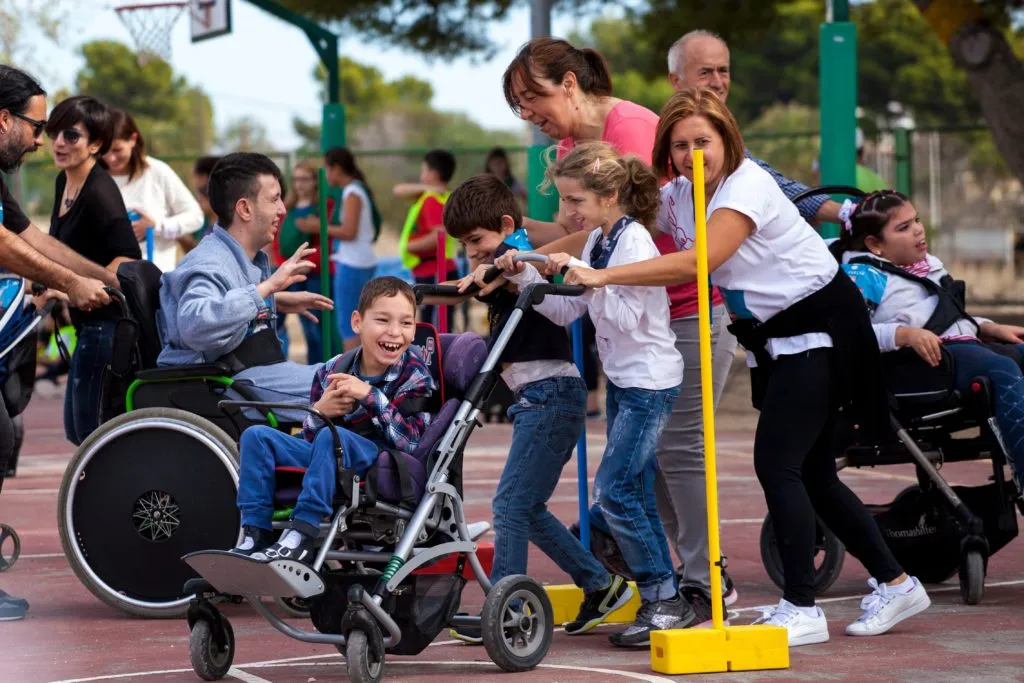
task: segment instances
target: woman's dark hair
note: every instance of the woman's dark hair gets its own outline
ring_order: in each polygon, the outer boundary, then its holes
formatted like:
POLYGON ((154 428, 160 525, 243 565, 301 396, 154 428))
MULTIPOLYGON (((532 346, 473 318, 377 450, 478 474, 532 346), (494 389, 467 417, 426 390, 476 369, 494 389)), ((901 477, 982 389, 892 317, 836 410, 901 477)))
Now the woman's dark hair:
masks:
POLYGON ((529 90, 540 93, 546 89, 536 79, 536 75, 558 84, 568 72, 572 71, 582 92, 594 96, 609 96, 613 93, 609 65, 600 53, 590 48, 578 49, 566 40, 545 37, 532 40, 523 46, 504 72, 503 79, 503 89, 506 101, 515 114, 520 114, 520 103, 513 91, 513 82, 516 78, 529 90))
POLYGON ((47 135, 54 139, 61 131, 73 128, 77 123, 82 123, 86 129, 89 143, 99 142, 100 146, 96 156, 101 156, 108 151, 113 138, 113 119, 110 108, 91 96, 77 95, 68 98, 59 103, 52 111, 45 128, 47 135))
POLYGON ((232 224, 237 202, 244 197, 255 200, 260 189, 259 176, 269 175, 278 180, 284 192, 284 181, 280 170, 272 160, 263 154, 246 152, 225 155, 212 169, 208 184, 208 193, 210 204, 217 216, 219 225, 227 230, 232 224))
POLYGON ((194 163, 192 171, 195 174, 209 176, 212 172, 212 170, 220 160, 221 156, 201 156, 194 163))
POLYGON ((147 165, 145 154, 145 140, 133 118, 124 109, 111 109, 113 124, 113 140, 130 140, 132 136, 136 135, 136 142, 128 163, 128 175, 129 181, 134 180, 136 176, 146 169, 147 165))
POLYGON ((0 65, 0 109, 5 109, 14 114, 23 114, 27 108, 29 100, 33 97, 46 94, 40 84, 33 78, 17 68, 6 65, 0 65))
POLYGON ((379 237, 382 224, 382 218, 373 193, 362 172, 358 166, 351 151, 345 147, 335 147, 330 149, 325 153, 324 160, 327 167, 336 166, 341 168, 343 172, 359 181, 365 190, 370 200, 371 215, 375 230, 374 241, 379 237))
POLYGON ((504 160, 506 169, 505 177, 501 179, 510 184, 515 184, 515 179, 511 171, 511 166, 505 149, 501 146, 492 148, 486 157, 484 171, 490 174, 490 162, 495 159, 500 159, 504 160))
POLYGON ((893 212, 910 199, 898 191, 886 189, 870 193, 858 204, 854 208, 849 218, 849 227, 843 227, 839 240, 840 252, 855 251, 864 251, 866 247, 865 242, 868 237, 879 239, 893 212))

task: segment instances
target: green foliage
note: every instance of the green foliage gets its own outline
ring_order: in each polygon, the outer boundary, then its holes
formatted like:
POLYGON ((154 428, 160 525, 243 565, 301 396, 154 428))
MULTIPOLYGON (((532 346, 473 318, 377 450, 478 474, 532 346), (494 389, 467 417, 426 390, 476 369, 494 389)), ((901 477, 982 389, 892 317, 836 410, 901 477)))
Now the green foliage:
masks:
POLYGON ((778 170, 788 177, 812 184, 812 165, 819 152, 819 136, 805 133, 818 129, 819 109, 796 103, 773 105, 764 110, 760 117, 744 128, 745 142, 753 155, 768 160, 778 170))
POLYGON ((162 60, 154 59, 142 66, 138 64, 135 51, 116 41, 101 40, 87 43, 80 49, 86 63, 76 76, 76 90, 81 93, 87 93, 112 106, 125 109, 135 118, 147 141, 150 150, 156 157, 161 154, 204 153, 213 140, 213 111, 211 102, 202 90, 189 84, 185 78, 175 75, 171 66, 162 60))

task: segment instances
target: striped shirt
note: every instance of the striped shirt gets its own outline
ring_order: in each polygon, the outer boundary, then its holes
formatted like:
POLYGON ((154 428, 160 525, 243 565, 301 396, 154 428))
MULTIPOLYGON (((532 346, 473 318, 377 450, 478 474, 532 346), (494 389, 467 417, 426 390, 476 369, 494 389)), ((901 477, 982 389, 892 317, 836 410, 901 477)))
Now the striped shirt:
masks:
MULTIPOLYGON (((754 157, 746 149, 746 157, 750 159, 763 169, 768 172, 787 198, 791 200, 801 193, 809 189, 806 185, 794 180, 788 179, 764 161, 754 157)), ((821 208, 831 197, 826 194, 819 194, 806 197, 796 204, 801 216, 809 223, 815 220, 818 212, 821 208)))
MULTIPOLYGON (((399 361, 392 366, 382 375, 369 381, 372 388, 365 399, 358 401, 356 410, 340 420, 340 427, 350 427, 352 423, 369 418, 380 437, 371 439, 384 448, 412 454, 415 451, 431 419, 430 412, 417 412, 407 416, 402 415, 399 408, 404 401, 430 396, 436 387, 435 383, 418 347, 410 346, 399 361)), ((329 376, 334 373, 341 355, 331 359, 318 370, 313 381, 310 396, 311 406, 320 400, 330 383, 329 376)), ((306 415, 301 435, 306 440, 312 442, 317 432, 325 425, 313 415, 306 415)), ((362 352, 358 351, 349 374, 357 375, 362 352)))

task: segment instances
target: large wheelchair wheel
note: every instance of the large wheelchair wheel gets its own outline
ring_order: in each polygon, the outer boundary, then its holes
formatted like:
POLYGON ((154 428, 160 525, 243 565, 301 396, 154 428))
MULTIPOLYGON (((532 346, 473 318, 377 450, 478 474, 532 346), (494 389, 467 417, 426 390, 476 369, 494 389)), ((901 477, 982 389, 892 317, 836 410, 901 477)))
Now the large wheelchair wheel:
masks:
POLYGON ((59 491, 58 524, 63 549, 73 570, 86 587, 102 601, 129 614, 144 617, 175 617, 185 613, 191 596, 182 591, 186 581, 197 576, 180 558, 196 550, 233 547, 239 536, 239 514, 236 507, 238 448, 231 438, 208 420, 179 409, 149 408, 131 412, 104 423, 79 447, 67 468, 59 491))
MULTIPOLYGON (((845 558, 845 547, 839 540, 821 521, 817 519, 813 579, 813 589, 816 596, 821 595, 830 588, 840 575, 845 558)), ((784 589, 784 574, 781 557, 775 538, 771 515, 766 515, 760 535, 760 550, 763 564, 770 578, 780 589, 784 589)))

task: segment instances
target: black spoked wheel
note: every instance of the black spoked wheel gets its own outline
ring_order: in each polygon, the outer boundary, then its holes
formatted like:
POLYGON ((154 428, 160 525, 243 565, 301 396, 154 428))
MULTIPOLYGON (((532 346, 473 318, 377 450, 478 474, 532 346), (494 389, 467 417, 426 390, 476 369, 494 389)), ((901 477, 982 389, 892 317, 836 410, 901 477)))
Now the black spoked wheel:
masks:
POLYGON ((354 683, 377 683, 383 679, 384 671, 384 652, 379 633, 368 635, 364 630, 354 629, 348 633, 345 649, 346 666, 350 681, 354 683), (376 635, 376 644, 371 641, 372 635, 376 635))
POLYGON ((532 669, 542 661, 550 648, 553 636, 553 614, 550 601, 542 586, 528 576, 512 575, 499 580, 487 594, 482 612, 481 623, 483 644, 493 662, 506 671, 520 672, 532 669))
MULTIPOLYGON (((839 577, 845 560, 845 547, 831 531, 818 519, 816 530, 813 585, 815 595, 820 595, 826 592, 839 577)), ((761 531, 760 540, 760 551, 765 569, 772 581, 780 588, 784 588, 785 584, 783 567, 770 515, 766 515, 761 531)))
POLYGON ((209 621, 202 619, 196 622, 191 631, 189 642, 189 651, 191 663, 194 671, 201 679, 208 681, 214 681, 222 679, 230 670, 233 660, 235 645, 233 630, 227 618, 221 617, 221 622, 224 634, 219 643, 214 632, 214 628, 209 621))
POLYGON ((976 605, 980 603, 984 594, 985 568, 985 559, 981 551, 972 549, 965 552, 962 557, 959 573, 960 592, 964 603, 970 605, 976 605))
POLYGON ((134 411, 104 423, 81 445, 70 462, 61 485, 58 506, 58 527, 64 552, 77 576, 94 595, 113 607, 133 615, 147 617, 175 617, 185 613, 191 596, 182 591, 186 581, 197 576, 180 558, 193 551, 232 547, 238 538, 239 516, 235 503, 237 488, 237 448, 231 439, 211 422, 183 410, 154 408, 134 411))
POLYGON ((10 569, 16 562, 20 556, 21 548, 20 538, 15 530, 11 527, 5 524, 0 524, 0 572, 4 572, 10 569))

